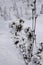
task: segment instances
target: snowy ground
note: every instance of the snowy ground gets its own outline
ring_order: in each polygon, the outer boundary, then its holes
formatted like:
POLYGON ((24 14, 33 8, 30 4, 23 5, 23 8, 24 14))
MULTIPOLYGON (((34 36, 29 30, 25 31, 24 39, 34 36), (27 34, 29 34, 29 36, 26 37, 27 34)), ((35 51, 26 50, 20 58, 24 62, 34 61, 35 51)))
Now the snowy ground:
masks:
MULTIPOLYGON (((21 56, 19 51, 14 45, 11 39, 9 31, 8 22, 6 22, 2 20, 0 20, 0 65, 18 65, 16 64, 21 65, 25 65, 24 60, 23 62, 22 56, 21 56)), ((39 18, 38 16, 37 22, 36 26, 37 24, 36 30, 37 38, 37 42, 41 42, 42 41, 43 43, 43 16, 42 14, 39 18)), ((28 21, 28 23, 29 23, 29 22, 28 21)))

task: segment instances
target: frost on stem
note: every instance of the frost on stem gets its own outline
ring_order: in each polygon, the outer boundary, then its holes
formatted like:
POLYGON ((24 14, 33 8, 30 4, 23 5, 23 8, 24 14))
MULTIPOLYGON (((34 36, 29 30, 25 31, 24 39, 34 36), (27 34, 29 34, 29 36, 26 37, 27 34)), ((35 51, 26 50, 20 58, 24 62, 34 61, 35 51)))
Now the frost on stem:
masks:
POLYGON ((41 41, 40 46, 41 48, 38 49, 37 54, 41 54, 43 51, 43 43, 41 41))
POLYGON ((33 64, 36 65, 41 65, 40 60, 36 57, 34 57, 32 61, 33 64))

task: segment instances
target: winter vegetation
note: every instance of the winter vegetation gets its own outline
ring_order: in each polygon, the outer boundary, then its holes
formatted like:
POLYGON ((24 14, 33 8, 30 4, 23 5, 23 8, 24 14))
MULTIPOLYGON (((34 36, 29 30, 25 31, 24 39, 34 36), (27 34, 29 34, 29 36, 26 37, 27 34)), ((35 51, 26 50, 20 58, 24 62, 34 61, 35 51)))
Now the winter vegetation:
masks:
POLYGON ((0 38, 1 36, 0 41, 0 59, 1 57, 0 61, 0 65, 18 65, 16 64, 21 65, 43 65, 43 33, 42 35, 43 31, 43 24, 42 26, 43 22, 42 24, 43 20, 43 1, 41 0, 36 1, 38 0, 0 0, 0 24, 1 22, 0 29, 0 38))
POLYGON ((34 50, 33 46, 34 47, 35 42, 33 45, 33 41, 35 41, 32 39, 35 39, 35 35, 33 35, 33 33, 32 28, 31 30, 29 26, 26 26, 26 23, 21 19, 16 23, 17 22, 12 22, 12 24, 10 26, 11 31, 10 31, 13 36, 12 37, 14 41, 14 45, 18 48, 17 49, 19 48, 20 51, 23 56, 24 62, 25 60, 26 65, 33 63, 35 65, 43 65, 40 63, 41 59, 41 54, 43 51, 43 43, 41 42, 38 48, 36 46, 37 50, 34 54, 33 48, 34 50), (25 27, 24 28, 24 26, 25 26, 25 27))

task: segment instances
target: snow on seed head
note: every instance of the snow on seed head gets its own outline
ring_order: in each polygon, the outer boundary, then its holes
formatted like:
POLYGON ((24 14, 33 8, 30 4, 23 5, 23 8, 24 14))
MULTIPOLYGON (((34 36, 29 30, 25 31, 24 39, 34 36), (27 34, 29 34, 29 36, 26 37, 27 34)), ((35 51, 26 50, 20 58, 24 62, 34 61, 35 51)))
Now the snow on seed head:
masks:
POLYGON ((20 23, 24 23, 24 22, 21 18, 19 21, 20 23))

